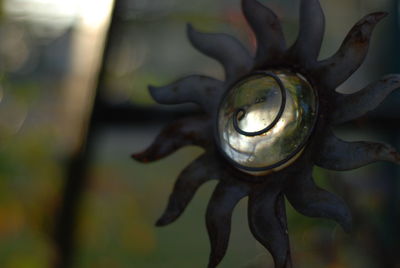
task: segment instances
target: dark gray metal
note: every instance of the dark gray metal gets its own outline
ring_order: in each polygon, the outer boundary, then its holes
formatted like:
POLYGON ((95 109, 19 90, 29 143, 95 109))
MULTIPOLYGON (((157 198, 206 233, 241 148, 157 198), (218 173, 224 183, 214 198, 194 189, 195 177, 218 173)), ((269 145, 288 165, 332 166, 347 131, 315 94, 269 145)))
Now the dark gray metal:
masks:
POLYGON ((131 156, 136 160, 145 163, 155 161, 171 154, 182 147, 189 145, 196 145, 207 149, 213 143, 212 138, 209 134, 211 130, 210 122, 207 117, 201 116, 188 117, 174 121, 166 126, 155 139, 155 141, 143 152, 131 156))
POLYGON ((323 86, 333 90, 349 78, 360 66, 363 62, 367 54, 371 38, 372 33, 377 23, 383 19, 388 14, 384 12, 376 12, 366 16, 357 23, 350 31, 346 37, 338 51, 331 57, 318 63, 311 71, 321 84, 323 86))
POLYGON ((286 44, 281 25, 279 20, 275 13, 271 10, 257 1, 255 0, 249 0, 247 1, 242 1, 242 8, 245 16, 256 36, 257 40, 257 50, 255 58, 255 67, 259 67, 264 65, 273 63, 282 57, 286 48, 286 44))
POLYGON ((325 29, 325 17, 323 11, 319 2, 319 0, 307 0, 301 1, 300 14, 300 22, 299 33, 298 37, 296 41, 292 47, 289 52, 292 57, 302 66, 308 68, 315 64, 318 58, 322 42, 325 29))
POLYGON ((358 168, 374 162, 381 161, 394 162, 392 163, 400 164, 400 154, 391 146, 386 144, 371 142, 360 141, 356 142, 345 142, 336 137, 331 131, 327 131, 323 143, 322 143, 318 154, 316 154, 315 164, 319 166, 327 169, 344 171, 358 168))
POLYGON ((304 167, 304 169, 299 171, 299 173, 295 176, 303 178, 301 179, 292 178, 289 184, 290 184, 285 190, 285 194, 288 200, 295 209, 302 214, 311 217, 318 217, 331 219, 339 223, 346 232, 351 231, 351 214, 347 206, 342 199, 341 199, 334 194, 319 188, 315 183, 312 177, 312 168, 308 167, 304 167))
POLYGON ((219 183, 211 199, 207 212, 207 224, 211 245, 209 268, 215 268, 225 255, 229 239, 231 214, 238 201, 245 196, 249 196, 248 209, 249 226, 255 238, 271 252, 275 262, 275 267, 287 268, 292 266, 291 261, 284 200, 285 195, 297 211, 311 217, 324 217, 337 221, 347 232, 351 226, 351 215, 346 205, 341 199, 317 186, 311 176, 314 165, 336 170, 346 170, 360 167, 375 161, 387 161, 400 164, 400 155, 392 147, 383 144, 366 142, 346 142, 336 138, 330 129, 333 125, 357 118, 377 106, 386 96, 400 85, 399 75, 389 76, 354 94, 344 95, 334 91, 336 87, 348 78, 361 64, 366 56, 373 28, 387 13, 374 13, 367 16, 354 26, 347 36, 338 52, 330 58, 320 62, 316 62, 324 29, 324 17, 318 0, 302 0, 299 37, 293 46, 287 50, 279 21, 273 12, 255 0, 242 0, 243 13, 257 36, 258 46, 253 65, 248 65, 253 61, 248 59, 244 47, 226 35, 201 34, 188 27, 189 37, 196 48, 224 64, 228 81, 212 84, 213 78, 205 78, 205 82, 201 82, 196 78, 187 78, 173 86, 151 90, 156 99, 162 103, 176 103, 190 101, 200 104, 209 116, 204 117, 187 118, 170 125, 157 137, 155 142, 143 153, 132 155, 136 159, 143 162, 155 161, 186 145, 193 144, 203 147, 207 152, 181 173, 175 186, 165 213, 156 224, 160 226, 173 222, 184 210, 199 187, 205 182, 211 179, 218 179, 219 183), (255 173, 251 175, 238 169, 236 164, 225 157, 218 148, 218 142, 215 138, 218 104, 231 87, 252 73, 268 71, 271 67, 288 69, 303 75, 311 84, 316 93, 319 105, 316 123, 300 156, 291 163, 269 173, 255 173), (209 82, 213 85, 210 96, 209 82))
POLYGON ((188 38, 194 47, 206 55, 215 59, 221 63, 225 70, 226 78, 227 81, 231 81, 236 78, 248 72, 252 66, 253 62, 252 58, 246 48, 237 40, 233 37, 225 34, 216 34, 202 33, 197 31, 188 23, 187 30, 188 38))
POLYGON ((270 184, 264 189, 254 191, 249 195, 248 212, 249 225, 252 233, 261 244, 269 250, 274 260, 276 268, 288 268, 292 267, 291 262, 288 232, 286 224, 287 223, 280 218, 287 216, 280 214, 285 213, 284 206, 280 203, 283 202, 283 195, 281 195, 281 185, 270 184))
POLYGON ((209 268, 215 267, 220 263, 224 256, 228 247, 231 228, 231 220, 233 211, 238 202, 243 198, 249 194, 249 187, 242 187, 222 180, 217 186, 209 202, 206 215, 206 223, 211 245, 211 253, 209 259, 209 268))
POLYGON ((151 95, 156 102, 160 104, 171 104, 194 103, 200 105, 204 112, 208 113, 214 110, 218 104, 219 96, 221 94, 220 89, 223 85, 223 82, 209 77, 197 75, 192 75, 179 80, 167 86, 159 87, 149 86, 149 90, 151 95))
POLYGON ((217 166, 217 162, 213 155, 214 154, 207 153, 200 156, 182 171, 179 175, 169 199, 168 205, 165 211, 156 224, 158 226, 168 225, 177 219, 183 212, 199 188, 208 181, 213 179, 217 180, 221 178, 222 176, 220 168, 217 166))
POLYGON ((336 109, 334 110, 332 115, 334 124, 338 124, 347 122, 353 120, 357 119, 364 115, 368 112, 373 110, 379 106, 389 94, 400 87, 400 75, 393 74, 395 75, 388 75, 384 77, 380 80, 376 82, 372 83, 363 89, 356 92, 352 94, 342 94, 338 95, 335 101, 335 105, 336 109))

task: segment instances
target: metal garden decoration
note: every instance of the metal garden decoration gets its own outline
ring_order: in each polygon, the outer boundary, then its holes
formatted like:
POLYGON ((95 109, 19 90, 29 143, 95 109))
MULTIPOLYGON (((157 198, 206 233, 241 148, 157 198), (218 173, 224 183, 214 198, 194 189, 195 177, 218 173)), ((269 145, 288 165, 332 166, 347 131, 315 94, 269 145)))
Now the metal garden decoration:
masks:
POLYGON ((177 104, 193 102, 201 107, 205 114, 180 119, 167 126, 148 149, 132 156, 138 161, 149 162, 162 158, 187 145, 197 145, 206 149, 203 154, 182 171, 175 185, 165 212, 156 224, 160 227, 175 221, 182 213, 199 187, 204 183, 213 179, 220 180, 207 207, 206 220, 211 246, 211 251, 208 268, 216 267, 225 255, 229 240, 232 211, 239 200, 248 196, 248 220, 252 235, 272 253, 276 267, 291 267, 291 261, 284 198, 299 212, 310 217, 322 217, 336 220, 347 232, 351 225, 351 215, 345 203, 335 195, 318 187, 311 176, 314 165, 331 170, 351 170, 379 160, 400 164, 400 155, 391 147, 385 144, 369 142, 345 142, 336 137, 331 130, 332 126, 356 119, 378 106, 388 94, 400 86, 400 75, 389 75, 353 94, 344 95, 335 91, 362 63, 367 53, 372 32, 375 26, 387 14, 379 12, 365 16, 350 31, 337 52, 329 58, 321 61, 317 61, 324 32, 324 15, 318 0, 301 0, 300 27, 298 38, 292 46, 287 47, 277 16, 269 9, 255 0, 242 0, 243 13, 256 35, 258 47, 254 58, 234 37, 223 34, 210 34, 197 32, 189 25, 188 36, 193 46, 206 55, 218 60, 224 67, 226 75, 225 82, 199 75, 189 76, 163 87, 149 87, 153 97, 159 104, 177 104))

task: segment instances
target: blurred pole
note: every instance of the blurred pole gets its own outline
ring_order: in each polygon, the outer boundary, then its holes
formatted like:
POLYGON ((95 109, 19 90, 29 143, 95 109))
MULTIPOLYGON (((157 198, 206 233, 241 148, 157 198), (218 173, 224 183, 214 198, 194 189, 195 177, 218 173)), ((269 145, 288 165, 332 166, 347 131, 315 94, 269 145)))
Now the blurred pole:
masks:
MULTIPOLYGON (((400 226, 400 182, 399 178, 400 174, 400 168, 395 165, 389 165, 382 173, 385 179, 385 183, 384 187, 386 195, 384 199, 382 211, 380 216, 382 220, 378 232, 380 236, 382 257, 381 263, 382 267, 392 268, 396 268, 400 267, 400 258, 398 255, 400 248, 400 243, 399 239, 400 235, 400 231, 398 227, 400 226)), ((400 10, 400 0, 392 0, 391 2, 393 21, 392 30, 389 36, 390 54, 388 58, 390 63, 389 67, 391 73, 400 73, 400 53, 399 49, 400 45, 400 18, 399 14, 400 10)), ((387 136, 388 141, 399 149, 399 138, 400 134, 398 122, 393 122, 393 127, 388 129, 387 136)), ((393 114, 400 115, 400 110, 398 104, 400 104, 399 88, 391 97, 397 105, 389 105, 387 111, 388 115, 393 114)))
MULTIPOLYGON (((374 241, 371 245, 371 255, 376 257, 375 262, 381 267, 392 268, 396 268, 400 267, 400 258, 398 255, 400 248, 400 231, 398 227, 400 224, 400 168, 393 164, 384 164, 380 172, 381 177, 377 179, 383 190, 384 196, 382 196, 382 205, 376 216, 378 220, 372 235, 374 241)), ((400 10, 400 0, 391 0, 389 2, 390 11, 390 26, 389 31, 385 33, 385 46, 382 50, 382 57, 383 59, 381 67, 383 73, 400 73, 400 52, 398 48, 400 47, 400 18, 399 14, 400 10)), ((400 137, 399 123, 400 113, 400 88, 390 95, 380 108, 373 114, 377 122, 389 122, 382 127, 385 131, 385 139, 388 143, 393 144, 399 151, 400 147, 399 137, 400 137)))
MULTIPOLYGON (((92 74, 97 78, 97 82, 93 80, 93 86, 97 89, 91 94, 78 91, 91 89, 79 87, 80 83, 70 77, 73 83, 71 89, 76 91, 75 99, 79 104, 83 103, 85 107, 80 107, 79 111, 81 111, 80 118, 71 118, 77 120, 77 127, 72 129, 82 140, 78 143, 70 143, 77 145, 76 148, 72 148, 72 153, 67 168, 66 180, 62 194, 59 209, 56 215, 55 224, 54 241, 57 255, 52 266, 56 268, 65 268, 70 267, 73 263, 73 257, 76 244, 76 229, 78 221, 79 211, 80 205, 87 181, 88 173, 88 165, 91 159, 94 149, 95 141, 100 125, 98 121, 102 108, 101 101, 101 94, 104 83, 105 69, 106 58, 110 49, 110 42, 116 27, 116 4, 111 0, 104 1, 104 3, 110 3, 111 19, 105 39, 105 43, 98 71, 92 74), (85 120, 86 112, 89 116, 88 120, 85 120), (87 126, 82 125, 86 122, 87 126), (78 126, 81 122, 82 126, 78 126), (74 85, 78 86, 75 89, 74 85)), ((86 6, 91 8, 91 12, 96 13, 96 1, 87 1, 86 6)), ((87 23, 94 26, 98 18, 90 14, 87 23)), ((73 109, 77 102, 68 102, 66 108, 73 109)), ((80 57, 86 57, 87 55, 80 53, 80 57)), ((86 53, 93 53, 93 51, 86 51, 86 53)), ((76 68, 82 68, 82 66, 76 66, 76 68)), ((74 113, 73 116, 80 116, 74 113)), ((88 82, 87 86, 92 85, 88 82)))

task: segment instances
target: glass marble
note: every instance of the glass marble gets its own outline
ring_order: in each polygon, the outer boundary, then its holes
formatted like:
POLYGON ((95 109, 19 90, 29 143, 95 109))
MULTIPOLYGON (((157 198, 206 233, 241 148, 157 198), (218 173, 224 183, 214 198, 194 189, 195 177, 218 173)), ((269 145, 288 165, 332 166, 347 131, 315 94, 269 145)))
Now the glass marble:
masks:
POLYGON ((286 101, 283 112, 277 123, 268 131, 258 136, 249 136, 238 133, 233 124, 234 115, 236 116, 238 127, 245 132, 255 132, 263 129, 270 125, 278 115, 283 100, 282 93, 278 84, 274 78, 258 73, 248 77, 233 86, 225 96, 219 108, 217 130, 220 147, 226 157, 244 171, 256 171, 277 169, 300 154, 313 128, 316 119, 317 109, 317 98, 315 92, 307 80, 299 74, 282 70, 271 70, 279 78, 284 86, 286 94, 286 101), (238 109, 242 111, 237 113, 238 109))

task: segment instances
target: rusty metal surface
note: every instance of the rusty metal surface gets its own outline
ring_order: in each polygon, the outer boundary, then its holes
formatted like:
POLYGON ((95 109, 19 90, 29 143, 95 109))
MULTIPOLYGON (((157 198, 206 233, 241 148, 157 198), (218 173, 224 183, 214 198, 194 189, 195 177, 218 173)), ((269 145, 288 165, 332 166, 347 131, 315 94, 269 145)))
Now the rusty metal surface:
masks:
POLYGON ((315 164, 319 166, 327 169, 344 171, 358 168, 374 162, 381 161, 394 162, 392 163, 400 164, 400 155, 396 150, 396 149, 389 145, 381 143, 361 141, 353 142, 349 142, 343 141, 335 136, 330 130, 326 135, 318 153, 316 159, 315 164))
POLYGON ((310 71, 317 77, 322 87, 326 87, 328 89, 333 90, 349 78, 360 66, 364 60, 367 54, 372 34, 375 27, 387 14, 383 12, 377 12, 366 16, 362 19, 350 30, 339 49, 333 56, 316 64, 310 71))
POLYGON ((335 55, 318 63, 317 58, 321 46, 325 19, 318 0, 302 0, 300 14, 300 27, 299 35, 293 46, 287 49, 279 20, 272 11, 255 0, 242 0, 242 7, 246 18, 255 33, 258 43, 258 49, 253 59, 249 58, 249 53, 233 38, 226 35, 198 33, 189 26, 188 35, 193 45, 201 52, 219 61, 226 70, 227 81, 219 83, 211 78, 188 77, 168 87, 151 88, 151 92, 155 99, 161 103, 173 103, 194 102, 200 104, 208 115, 202 119, 196 118, 187 118, 172 124, 162 131, 153 144, 145 152, 133 155, 135 159, 144 162, 155 161, 172 153, 179 148, 189 144, 195 144, 204 147, 206 152, 181 172, 171 195, 167 208, 156 225, 163 226, 175 221, 183 212, 197 190, 202 184, 212 179, 220 180, 208 206, 206 219, 211 245, 209 268, 216 267, 225 255, 229 240, 232 211, 240 199, 248 195, 248 218, 250 229, 256 239, 271 253, 277 268, 292 267, 284 201, 285 196, 297 211, 307 216, 329 218, 339 223, 346 232, 351 229, 351 215, 344 201, 335 195, 318 187, 311 176, 314 165, 335 170, 346 170, 360 167, 375 161, 387 161, 400 164, 400 157, 394 148, 384 144, 367 142, 347 142, 336 138, 330 128, 334 125, 357 118, 378 106, 383 99, 400 85, 398 75, 389 76, 353 94, 345 95, 335 92, 335 88, 347 79, 362 63, 367 53, 372 32, 376 25, 387 13, 374 13, 365 17, 352 28, 335 55), (318 94, 319 109, 317 122, 301 155, 289 165, 272 173, 250 175, 239 170, 218 151, 218 141, 215 137, 218 106, 223 95, 233 83, 252 72, 265 71, 271 68, 287 68, 306 77, 318 94))

